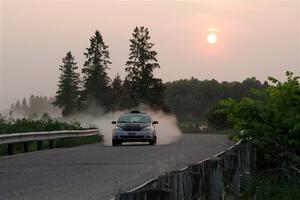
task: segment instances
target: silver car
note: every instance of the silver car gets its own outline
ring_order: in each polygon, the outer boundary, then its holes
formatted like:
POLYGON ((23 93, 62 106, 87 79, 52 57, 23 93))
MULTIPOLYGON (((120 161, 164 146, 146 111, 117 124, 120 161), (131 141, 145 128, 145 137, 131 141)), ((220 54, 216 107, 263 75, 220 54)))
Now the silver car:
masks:
POLYGON ((157 121, 153 121, 149 114, 138 111, 132 111, 129 113, 125 113, 120 116, 118 120, 119 121, 112 121, 112 124, 116 124, 113 130, 112 139, 112 145, 115 146, 122 145, 123 142, 149 142, 150 145, 155 145, 157 141, 157 134, 154 125, 159 123, 157 121))

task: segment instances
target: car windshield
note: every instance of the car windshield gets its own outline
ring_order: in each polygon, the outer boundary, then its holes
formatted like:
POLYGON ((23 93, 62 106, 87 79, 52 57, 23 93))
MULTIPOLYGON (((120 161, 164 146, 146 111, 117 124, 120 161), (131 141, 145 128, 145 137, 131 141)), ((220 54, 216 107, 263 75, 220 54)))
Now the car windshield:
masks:
POLYGON ((132 115, 134 114, 130 114, 128 115, 124 115, 120 116, 119 121, 118 119, 118 123, 151 123, 150 118, 146 115, 140 114, 132 115))

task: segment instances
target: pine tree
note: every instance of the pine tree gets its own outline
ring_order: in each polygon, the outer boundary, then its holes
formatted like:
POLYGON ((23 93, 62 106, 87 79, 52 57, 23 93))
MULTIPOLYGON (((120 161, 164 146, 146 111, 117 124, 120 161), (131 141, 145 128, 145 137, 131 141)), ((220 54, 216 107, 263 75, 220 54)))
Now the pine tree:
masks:
POLYGON ((30 95, 29 102, 29 107, 31 110, 34 105, 35 101, 35 96, 34 95, 30 95))
POLYGON ((130 50, 129 59, 126 64, 126 69, 127 75, 124 82, 125 91, 129 94, 130 99, 127 102, 127 107, 135 106, 139 103, 143 103, 147 104, 151 106, 162 106, 164 103, 164 99, 165 87, 161 79, 154 78, 153 73, 154 70, 160 67, 156 58, 157 52, 153 50, 154 43, 149 42, 150 38, 149 32, 148 28, 143 27, 136 27, 132 35, 133 39, 130 39, 130 50))
POLYGON ((70 50, 62 60, 63 64, 62 65, 61 64, 59 69, 61 72, 59 79, 58 87, 58 91, 56 93, 55 100, 53 103, 54 105, 60 107, 58 108, 62 108, 62 112, 63 116, 67 116, 75 112, 80 106, 79 100, 80 96, 80 75, 75 71, 79 68, 76 65, 75 59, 70 50))
POLYGON ((83 77, 84 90, 83 91, 83 101, 88 105, 94 104, 99 106, 103 106, 106 108, 110 106, 109 97, 109 85, 110 79, 105 71, 109 69, 108 65, 111 64, 109 55, 108 46, 104 42, 102 36, 98 30, 94 33, 96 34, 90 38, 90 47, 85 50, 88 50, 84 53, 86 60, 84 64, 84 68, 82 69, 83 77))
POLYGON ((111 97, 110 95, 111 101, 111 106, 112 104, 111 110, 115 110, 114 111, 122 108, 122 104, 121 106, 123 93, 122 90, 122 81, 119 74, 117 74, 113 80, 111 84, 111 97))
POLYGON ((15 109, 16 111, 20 111, 21 107, 21 105, 19 99, 18 99, 15 105, 15 109))
POLYGON ((10 111, 14 111, 15 109, 15 104, 13 102, 10 106, 10 111))
POLYGON ((26 98, 23 98, 21 106, 21 110, 25 113, 23 114, 27 114, 28 110, 27 102, 26 98))

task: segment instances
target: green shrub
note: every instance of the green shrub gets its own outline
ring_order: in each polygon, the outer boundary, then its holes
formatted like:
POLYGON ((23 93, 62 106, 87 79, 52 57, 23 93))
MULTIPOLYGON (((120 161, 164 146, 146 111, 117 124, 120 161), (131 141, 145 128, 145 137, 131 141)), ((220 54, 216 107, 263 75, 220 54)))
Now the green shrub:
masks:
POLYGON ((249 140, 257 144, 258 149, 259 167, 266 169, 274 168, 287 169, 294 171, 300 171, 300 116, 300 89, 299 76, 294 76, 292 72, 287 72, 287 81, 282 83, 273 78, 269 77, 269 79, 274 85, 263 91, 256 91, 266 97, 261 100, 255 100, 248 98, 243 98, 240 102, 230 99, 221 101, 222 109, 219 111, 226 114, 230 122, 233 123, 235 129, 241 132, 241 134, 236 135, 236 139, 242 139, 249 140))
POLYGON ((255 143, 257 148, 257 172, 254 176, 254 181, 244 190, 242 199, 254 199, 253 195, 258 199, 299 199, 300 167, 300 89, 299 76, 294 76, 293 72, 286 72, 287 80, 283 83, 271 77, 268 78, 273 84, 265 90, 255 92, 263 97, 259 100, 255 100, 248 98, 244 98, 239 102, 232 99, 223 100, 219 102, 221 110, 216 111, 225 114, 227 118, 233 125, 235 130, 240 132, 232 137, 236 140, 243 139, 255 143))
POLYGON ((34 132, 45 131, 66 130, 80 130, 84 129, 80 126, 80 123, 75 121, 68 123, 50 119, 42 119, 36 120, 29 118, 13 119, 2 116, 0 116, 0 134, 20 133, 25 132, 34 132))
POLYGON ((247 186, 243 187, 242 186, 241 195, 241 200, 250 200, 254 199, 259 200, 293 200, 300 199, 300 181, 297 179, 292 180, 288 181, 287 180, 283 180, 275 176, 274 175, 274 171, 272 175, 270 172, 270 174, 262 176, 256 176, 247 186))
POLYGON ((206 117, 208 121, 209 125, 215 128, 220 130, 225 129, 232 129, 232 125, 230 123, 227 118, 227 114, 219 111, 222 110, 224 106, 220 104, 217 103, 209 108, 207 113, 206 116, 206 117))

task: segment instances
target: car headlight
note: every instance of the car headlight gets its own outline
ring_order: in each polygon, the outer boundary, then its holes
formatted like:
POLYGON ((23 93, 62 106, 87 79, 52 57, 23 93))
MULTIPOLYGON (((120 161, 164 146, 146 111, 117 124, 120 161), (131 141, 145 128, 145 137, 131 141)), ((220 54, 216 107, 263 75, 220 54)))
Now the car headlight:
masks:
POLYGON ((116 128, 115 126, 115 130, 118 131, 123 131, 123 129, 122 128, 117 126, 116 128))
POLYGON ((150 126, 143 128, 142 131, 151 131, 152 130, 151 126, 150 126))

